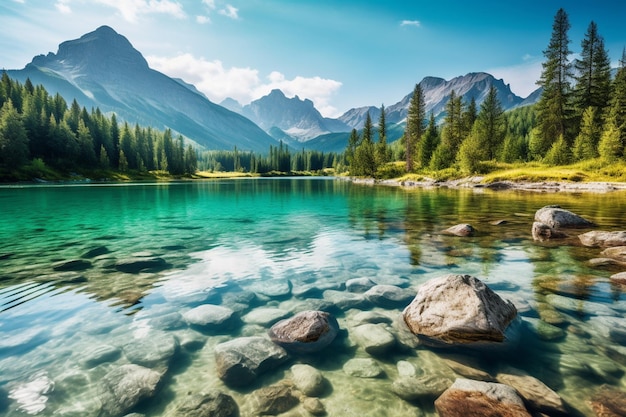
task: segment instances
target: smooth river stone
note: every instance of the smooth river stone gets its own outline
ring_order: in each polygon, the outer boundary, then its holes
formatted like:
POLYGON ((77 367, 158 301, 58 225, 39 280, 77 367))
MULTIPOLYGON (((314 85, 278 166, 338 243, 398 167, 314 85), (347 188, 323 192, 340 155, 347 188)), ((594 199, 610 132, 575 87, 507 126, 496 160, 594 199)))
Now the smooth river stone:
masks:
POLYGON ((191 325, 201 328, 204 330, 223 330, 230 327, 233 323, 236 315, 232 309, 226 307, 210 304, 203 304, 188 311, 183 314, 184 319, 191 325))
POLYGON ((267 308, 262 307, 254 309, 243 317, 243 321, 248 324, 255 324, 263 326, 270 326, 279 321, 289 316, 291 312, 284 309, 267 307, 267 308))
POLYGON ((141 366, 133 364, 127 364, 115 369, 104 376, 101 382, 101 389, 102 393, 100 397, 102 404, 102 409, 99 416, 106 417, 117 417, 125 414, 138 404, 141 401, 154 396, 162 375, 157 372, 141 366))
POLYGON ((268 332, 271 340, 275 343, 293 352, 300 353, 309 353, 316 352, 328 346, 335 338, 338 332, 339 328, 337 321, 331 314, 321 311, 303 311, 290 318, 282 320, 272 326, 268 332))
POLYGON ((177 339, 169 333, 162 331, 151 329, 146 332, 135 332, 134 336, 122 347, 125 355, 130 362, 136 364, 150 368, 158 367, 167 369, 170 360, 175 354, 179 346, 177 339))
POLYGON ((343 366, 343 371, 347 374, 354 377, 363 378, 377 378, 383 376, 384 372, 378 363, 378 362, 373 359, 369 358, 355 358, 347 361, 343 366))
POLYGON ((326 380, 320 371, 310 365, 302 364, 294 364, 291 368, 293 382, 296 388, 307 396, 312 397, 320 396, 323 392, 326 386, 326 380))
POLYGON ((356 327, 352 329, 351 334, 357 344, 369 354, 375 356, 384 355, 395 346, 395 337, 381 325, 371 324, 367 323, 356 327))

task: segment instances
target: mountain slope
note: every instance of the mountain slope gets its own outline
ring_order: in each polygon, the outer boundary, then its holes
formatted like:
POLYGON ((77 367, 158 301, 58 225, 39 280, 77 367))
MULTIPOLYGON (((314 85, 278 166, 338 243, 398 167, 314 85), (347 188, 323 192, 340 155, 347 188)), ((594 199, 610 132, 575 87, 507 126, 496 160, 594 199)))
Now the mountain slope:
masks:
MULTIPOLYGON (((305 142, 310 139, 326 133, 346 131, 351 130, 344 123, 336 119, 324 118, 314 106, 313 102, 308 99, 302 100, 297 96, 288 99, 281 90, 275 89, 270 94, 252 102, 241 109, 241 114, 258 124, 262 128, 268 132, 276 127, 298 141, 305 142)), ((228 101, 230 107, 236 109, 232 102, 228 101)))
POLYGON ((9 76, 23 82, 29 77, 33 83, 42 84, 51 94, 60 93, 69 103, 75 98, 82 107, 98 106, 103 112, 115 112, 119 118, 130 122, 162 129, 169 128, 209 149, 231 149, 235 146, 244 150, 267 151, 270 144, 276 145, 276 141, 248 119, 211 102, 192 88, 150 68, 140 52, 133 48, 128 40, 107 26, 102 26, 95 31, 84 35, 80 39, 62 42, 57 53, 37 56, 24 69, 8 71, 9 76))

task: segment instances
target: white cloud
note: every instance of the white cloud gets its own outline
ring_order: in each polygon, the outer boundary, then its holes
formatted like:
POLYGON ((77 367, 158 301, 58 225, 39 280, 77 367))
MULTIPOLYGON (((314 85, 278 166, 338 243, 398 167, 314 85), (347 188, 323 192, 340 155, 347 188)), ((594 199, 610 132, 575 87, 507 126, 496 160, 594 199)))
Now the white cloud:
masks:
POLYGON ((521 64, 505 67, 491 69, 486 71, 495 77, 503 79, 505 83, 511 84, 511 90, 516 94, 522 97, 526 97, 538 88, 537 82, 541 76, 542 68, 542 62, 541 58, 525 55, 521 64))
POLYGON ((403 20, 402 22, 401 20, 400 26, 412 26, 419 27, 421 26, 421 22, 417 20, 403 20))
POLYGON ((72 13, 72 11, 69 5, 69 4, 71 0, 60 0, 55 3, 55 5, 56 9, 63 14, 68 14, 72 13))
POLYGON ((216 9, 215 0, 202 0, 202 4, 205 4, 210 9, 216 9))
POLYGON ((130 22, 135 22, 138 16, 146 14, 167 14, 177 18, 185 18, 186 16, 182 6, 178 1, 172 0, 96 0, 96 2, 113 8, 117 9, 124 19, 130 22))
POLYGON ((14 2, 24 4, 25 2, 25 0, 13 0, 14 2))
POLYGON ((309 98, 323 115, 329 117, 338 116, 336 108, 331 105, 331 97, 341 88, 342 83, 334 80, 318 77, 306 77, 298 76, 292 79, 287 79, 282 73, 275 71, 271 72, 264 81, 260 78, 258 70, 250 68, 240 68, 236 67, 226 68, 220 60, 209 61, 203 58, 196 58, 192 54, 186 53, 170 58, 166 57, 150 56, 146 57, 151 67, 172 77, 180 78, 192 84, 214 102, 219 103, 228 97, 233 98, 244 105, 267 94, 273 89, 281 89, 288 98, 297 95, 302 99, 309 98))
POLYGON ((196 16, 196 22, 200 24, 204 24, 211 23, 211 19, 207 16, 200 15, 196 16))
POLYGON ((238 13, 238 9, 233 6, 229 4, 224 7, 226 8, 220 10, 219 13, 232 19, 237 19, 239 18, 238 13))

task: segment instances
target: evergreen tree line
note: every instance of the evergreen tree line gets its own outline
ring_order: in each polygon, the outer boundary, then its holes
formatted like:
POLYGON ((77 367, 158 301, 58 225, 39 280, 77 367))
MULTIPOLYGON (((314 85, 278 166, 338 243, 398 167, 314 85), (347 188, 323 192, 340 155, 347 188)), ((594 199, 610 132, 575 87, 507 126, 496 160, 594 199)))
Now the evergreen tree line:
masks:
POLYGON ((566 13, 562 8, 556 14, 550 43, 544 52, 545 60, 541 77, 537 84, 543 89, 538 104, 504 112, 495 87, 491 86, 482 104, 478 107, 474 99, 467 103, 452 90, 446 104, 443 123, 438 126, 432 113, 426 118, 424 93, 419 83, 415 87, 408 108, 405 132, 398 144, 393 144, 391 153, 386 144, 384 105, 378 122, 379 140, 376 144, 371 141, 372 124, 368 113, 362 134, 353 131, 345 152, 345 159, 352 175, 374 176, 391 155, 405 162, 407 172, 422 170, 440 170, 454 167, 466 173, 482 172, 486 161, 513 163, 518 162, 539 161, 552 165, 561 165, 601 157, 605 162, 610 163, 626 156, 626 50, 622 55, 616 76, 612 78, 608 53, 595 23, 591 22, 581 44, 580 58, 570 62, 568 31, 570 27, 566 13))
POLYGON ((294 153, 281 141, 278 146, 270 145, 268 154, 264 154, 248 151, 240 151, 235 147, 233 151, 221 150, 204 151, 199 157, 198 168, 203 171, 245 172, 263 174, 274 172, 288 173, 295 172, 319 172, 325 169, 335 167, 341 157, 337 154, 332 152, 327 153, 313 150, 304 150, 294 153))
POLYGON ((103 114, 99 108, 88 111, 74 100, 69 107, 64 99, 58 94, 51 97, 42 85, 34 86, 28 78, 23 85, 3 72, 0 82, 0 167, 9 172, 22 167, 32 161, 64 171, 78 170, 109 169, 123 171, 133 170, 140 171, 162 170, 177 175, 194 173, 197 168, 197 153, 190 144, 185 148, 182 136, 174 138, 170 129, 160 132, 149 127, 131 126, 127 123, 119 124, 114 113, 109 117, 103 114))

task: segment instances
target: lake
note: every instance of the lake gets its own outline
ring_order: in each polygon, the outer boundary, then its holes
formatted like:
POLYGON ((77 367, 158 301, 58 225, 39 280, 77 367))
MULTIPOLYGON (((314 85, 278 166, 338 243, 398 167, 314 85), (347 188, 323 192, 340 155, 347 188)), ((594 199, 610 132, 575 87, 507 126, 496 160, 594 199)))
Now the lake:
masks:
MULTIPOLYGON (((320 371, 328 385, 318 398, 329 416, 434 416, 435 391, 407 400, 398 395, 393 383, 408 372, 424 380, 435 380, 432 389, 469 372, 496 374, 512 367, 536 377, 562 397, 572 415, 595 416, 588 402, 604 389, 624 390, 626 362, 626 330, 621 327, 626 306, 623 288, 608 278, 621 269, 591 266, 589 260, 599 257, 600 249, 583 247, 574 241, 534 243, 531 234, 534 213, 544 205, 557 204, 595 222, 600 230, 626 230, 626 194, 619 192, 600 194, 541 193, 485 190, 417 189, 362 185, 329 178, 267 178, 163 183, 13 186, 0 187, 0 416, 81 416, 120 415, 135 412, 148 416, 182 415, 179 407, 194 394, 218 389, 234 398, 242 417, 258 413, 255 393, 261 388, 290 378, 293 364, 308 364, 320 371), (372 303, 360 292, 345 289, 348 280, 367 278, 377 284, 393 285, 414 292, 423 282, 451 273, 473 275, 516 305, 524 323, 519 348, 494 354, 464 350, 437 350, 404 342, 395 325, 403 307, 372 303), (217 344, 240 337, 263 336, 276 321, 310 309, 328 310, 337 320, 341 331, 331 345, 317 354, 293 355, 281 365, 265 371, 249 386, 238 388, 225 385, 217 375, 214 350, 217 344), (160 374, 156 395, 103 412, 111 372, 131 362, 160 374), (394 336, 396 344, 375 355, 367 354, 353 329, 365 323, 374 323, 394 336), (189 320, 188 312, 204 304, 225 306, 234 313, 227 326, 201 327, 189 320), (344 369, 354 358, 371 359, 381 372, 373 379, 344 369), (462 238, 443 235, 442 230, 459 223, 470 223, 477 231, 476 236, 462 238)), ((309 416, 301 403, 284 415, 309 416)))

